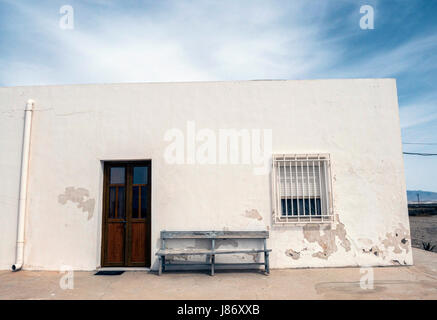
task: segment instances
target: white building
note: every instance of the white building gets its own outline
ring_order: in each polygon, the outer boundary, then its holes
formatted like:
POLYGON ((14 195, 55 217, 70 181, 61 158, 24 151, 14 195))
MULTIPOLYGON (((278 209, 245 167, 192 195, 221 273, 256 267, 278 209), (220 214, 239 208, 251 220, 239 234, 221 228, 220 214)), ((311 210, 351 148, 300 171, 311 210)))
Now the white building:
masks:
MULTIPOLYGON (((23 269, 58 270, 64 265, 81 270, 92 270, 106 265, 158 267, 155 253, 159 248, 160 230, 270 230, 271 268, 354 266, 412 265, 412 259, 396 87, 394 79, 357 79, 352 80, 199 82, 40 86, 0 88, 0 235, 0 269, 9 269, 21 259, 19 249, 23 248, 23 269), (21 170, 22 157, 26 155, 25 110, 29 99, 30 144, 28 169, 21 170), (22 194, 23 204, 19 209, 21 174, 28 183, 22 194), (19 211, 24 225, 24 244, 20 239, 19 211)), ((231 241, 222 245, 244 246, 231 241)), ((248 259, 237 255, 228 259, 248 259)))

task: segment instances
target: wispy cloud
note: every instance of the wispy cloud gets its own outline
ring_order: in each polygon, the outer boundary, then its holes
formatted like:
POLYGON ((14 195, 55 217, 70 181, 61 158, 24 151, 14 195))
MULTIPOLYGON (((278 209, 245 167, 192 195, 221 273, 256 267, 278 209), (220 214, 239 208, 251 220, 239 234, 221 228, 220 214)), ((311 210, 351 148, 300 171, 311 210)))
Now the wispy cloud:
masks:
POLYGON ((409 105, 403 106, 400 110, 401 128, 404 129, 413 127, 427 123, 433 121, 437 119, 437 98, 428 98, 415 101, 409 105))
POLYGON ((349 65, 342 66, 340 71, 343 75, 352 76, 359 74, 369 77, 395 77, 405 72, 412 73, 432 72, 437 69, 437 34, 421 35, 413 37, 406 42, 399 45, 393 48, 377 50, 358 59, 349 65))
POLYGON ((180 3, 165 9, 167 14, 146 11, 126 14, 117 10, 102 17, 88 11, 82 12, 80 7, 76 8, 75 15, 93 19, 93 28, 83 28, 78 20, 74 31, 61 30, 56 24, 58 17, 54 12, 34 6, 14 4, 26 22, 39 32, 38 36, 44 39, 44 44, 34 43, 47 55, 57 59, 33 63, 31 55, 24 53, 11 57, 0 75, 0 79, 12 84, 76 82, 168 81, 245 79, 262 78, 301 78, 315 73, 336 59, 336 45, 324 46, 320 31, 322 24, 302 24, 302 12, 306 13, 306 20, 310 21, 313 16, 304 3, 297 2, 284 8, 260 1, 224 2, 180 3))
POLYGON ((404 140, 424 139, 437 142, 437 109, 436 105, 437 77, 437 23, 435 19, 437 4, 424 0, 418 0, 413 2, 368 0, 364 1, 346 0, 266 1, 262 0, 184 1, 166 0, 122 1, 69 1, 75 10, 75 30, 59 29, 59 8, 66 3, 60 0, 22 1, 0 0, 0 85, 15 85, 126 82, 255 79, 290 79, 388 77, 397 77, 402 131, 404 140), (375 30, 364 31, 359 28, 359 8, 363 3, 375 6, 375 30))

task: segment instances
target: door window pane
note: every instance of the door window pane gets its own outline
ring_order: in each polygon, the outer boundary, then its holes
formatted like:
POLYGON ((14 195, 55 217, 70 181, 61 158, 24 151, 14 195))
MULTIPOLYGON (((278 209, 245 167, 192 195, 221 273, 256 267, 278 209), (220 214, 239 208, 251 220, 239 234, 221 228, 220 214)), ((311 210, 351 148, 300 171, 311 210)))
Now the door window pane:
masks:
POLYGON ((147 192, 147 187, 143 187, 145 186, 141 187, 141 218, 145 218, 146 217, 147 201, 147 195, 146 190, 147 192))
POLYGON ((110 184, 124 184, 125 182, 125 168, 123 167, 112 167, 110 170, 110 184))
POLYGON ((123 187, 118 187, 118 206, 117 208, 118 218, 125 218, 125 188, 123 187))
POLYGON ((133 176, 133 184, 147 184, 148 172, 148 167, 134 167, 133 176))
POLYGON ((116 192, 116 187, 110 187, 109 190, 109 216, 110 218, 114 218, 115 216, 115 210, 116 192))
POLYGON ((131 189, 133 190, 132 197, 132 217, 134 218, 138 218, 139 204, 139 186, 135 186, 131 189))

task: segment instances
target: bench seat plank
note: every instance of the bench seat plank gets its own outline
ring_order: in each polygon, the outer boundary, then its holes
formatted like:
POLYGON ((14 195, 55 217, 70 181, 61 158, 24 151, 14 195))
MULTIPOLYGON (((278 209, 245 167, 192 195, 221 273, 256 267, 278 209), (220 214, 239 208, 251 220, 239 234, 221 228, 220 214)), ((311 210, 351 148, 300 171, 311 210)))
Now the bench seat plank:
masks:
POLYGON ((210 249, 196 249, 186 248, 183 248, 179 249, 161 249, 157 251, 156 255, 160 256, 165 255, 199 255, 212 254, 212 250, 210 249))
MULTIPOLYGON (((187 267, 194 267, 192 266, 200 267, 198 266, 205 267, 210 267, 212 263, 199 263, 191 262, 193 263, 184 262, 180 261, 182 262, 173 263, 175 262, 167 263, 166 262, 165 267, 182 267, 180 266, 187 267)), ((258 266, 262 266, 266 265, 262 262, 255 263, 251 262, 253 263, 214 263, 215 266, 219 266, 222 267, 227 266, 231 267, 236 266, 244 266, 249 267, 254 266, 256 267, 258 266)))
POLYGON ((248 253, 246 254, 255 253, 269 252, 272 250, 270 249, 265 249, 267 250, 261 249, 216 249, 215 251, 214 249, 214 254, 223 254, 242 253, 248 253))
POLYGON ((265 239, 269 237, 269 231, 161 231, 161 239, 265 239))
POLYGON ((223 254, 244 253, 252 253, 271 252, 271 249, 263 250, 265 249, 218 249, 214 250, 208 249, 193 249, 190 248, 186 249, 161 249, 155 254, 159 256, 168 255, 201 255, 210 254, 208 255, 217 254, 223 254))

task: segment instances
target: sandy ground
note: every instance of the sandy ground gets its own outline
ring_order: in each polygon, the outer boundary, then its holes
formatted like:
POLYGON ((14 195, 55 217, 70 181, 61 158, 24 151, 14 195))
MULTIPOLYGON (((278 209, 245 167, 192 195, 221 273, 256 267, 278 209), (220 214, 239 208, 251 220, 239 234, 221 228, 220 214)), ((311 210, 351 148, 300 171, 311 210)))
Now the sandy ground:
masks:
POLYGON ((435 246, 433 250, 435 252, 437 252, 437 215, 430 216, 409 216, 410 224, 410 228, 412 241, 412 245, 418 248, 422 248, 422 242, 429 242, 435 246))
POLYGON ((373 271, 374 279, 373 283, 363 287, 361 268, 282 269, 272 270, 269 276, 256 272, 218 272, 213 277, 201 272, 166 273, 159 277, 154 273, 142 271, 130 271, 117 276, 95 276, 93 272, 73 272, 73 289, 64 288, 60 285, 65 274, 45 271, 22 271, 16 272, 0 271, 0 299, 213 299, 382 299, 437 299, 437 254, 413 248, 414 266, 400 266, 373 268, 365 271, 365 275, 373 271))

